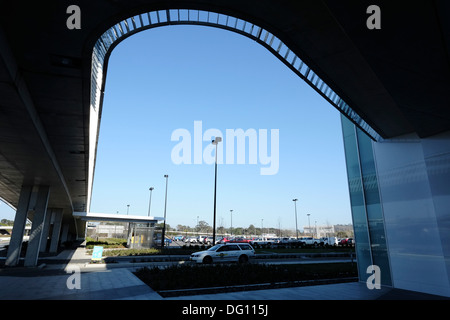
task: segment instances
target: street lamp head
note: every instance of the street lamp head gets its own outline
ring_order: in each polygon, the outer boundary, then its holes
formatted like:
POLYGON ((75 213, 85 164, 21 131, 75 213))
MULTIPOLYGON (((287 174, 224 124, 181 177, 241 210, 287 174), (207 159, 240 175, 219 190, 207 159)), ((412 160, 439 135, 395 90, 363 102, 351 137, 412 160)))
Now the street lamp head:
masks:
POLYGON ((216 145, 220 142, 222 142, 222 137, 216 137, 213 141, 212 139, 212 144, 216 145))
POLYGON ((291 201, 298 201, 298 199, 294 199, 291 201))
POLYGON ((164 175, 164 178, 168 178, 168 175, 164 175))
POLYGON ((154 187, 150 187, 149 189, 150 191, 154 190, 154 187))

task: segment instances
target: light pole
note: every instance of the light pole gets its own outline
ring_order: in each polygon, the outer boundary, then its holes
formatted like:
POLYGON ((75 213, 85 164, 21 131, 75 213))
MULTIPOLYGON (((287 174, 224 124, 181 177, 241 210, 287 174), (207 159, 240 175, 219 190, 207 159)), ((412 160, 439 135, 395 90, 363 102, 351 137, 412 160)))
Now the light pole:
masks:
MULTIPOLYGON (((132 226, 131 222, 128 222, 128 235, 132 234, 131 228, 132 226)), ((129 209, 130 205, 128 203, 127 208, 127 216, 129 213, 129 209)))
POLYGON ((263 239, 264 238, 263 235, 263 220, 265 219, 261 219, 261 238, 263 239))
POLYGON ((310 215, 308 212, 307 217, 308 215, 308 220, 309 230, 311 234, 310 218, 310 215))
POLYGON ((149 189, 150 193, 149 201, 148 216, 150 217, 151 204, 152 192, 154 189, 154 187, 150 187, 149 189))
POLYGON ((164 178, 166 178, 166 182, 165 199, 164 216, 163 228, 162 232, 161 241, 161 245, 162 249, 164 248, 165 238, 166 219, 166 214, 167 202, 167 198, 168 180, 168 175, 164 175, 164 178))
POLYGON ((216 200, 217 180, 217 155, 218 143, 222 141, 222 138, 220 137, 216 137, 213 141, 212 139, 212 144, 216 146, 215 149, 215 174, 214 193, 214 204, 213 223, 213 245, 215 245, 216 231, 216 200))
POLYGON ((231 224, 230 230, 231 236, 233 235, 232 232, 232 215, 233 211, 234 210, 230 209, 231 224))
POLYGON ((317 238, 318 235, 317 230, 317 221, 315 221, 315 229, 314 238, 317 238))
POLYGON ((295 219, 296 233, 296 237, 298 241, 298 234, 297 219, 297 213, 296 202, 299 200, 297 199, 293 199, 292 201, 294 202, 295 210, 295 219))

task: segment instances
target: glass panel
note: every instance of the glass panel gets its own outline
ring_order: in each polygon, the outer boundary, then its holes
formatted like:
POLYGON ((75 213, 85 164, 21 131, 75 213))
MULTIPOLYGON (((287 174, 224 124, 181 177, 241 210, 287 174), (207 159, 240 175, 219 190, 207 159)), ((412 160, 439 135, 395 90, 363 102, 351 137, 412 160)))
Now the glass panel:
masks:
POLYGON ((228 17, 226 15, 220 14, 219 13, 219 17, 218 24, 225 25, 227 25, 228 17))
POLYGON ((355 128, 354 124, 349 121, 345 116, 341 115, 342 128, 343 132, 345 153, 351 206, 355 240, 355 244, 358 266, 358 270, 360 281, 365 281, 367 277, 366 271, 368 266, 372 265, 372 261, 370 252, 367 221, 366 216, 360 167, 355 128))
POLYGON ((373 262, 376 265, 380 267, 381 273, 381 283, 384 285, 391 285, 390 267, 389 262, 385 236, 384 223, 378 185, 377 175, 375 165, 375 161, 373 155, 372 141, 368 136, 359 129, 357 129, 357 133, 360 156, 361 168, 363 175, 363 181, 369 232, 373 262))
POLYGON ((180 10, 179 11, 179 20, 184 21, 189 21, 189 11, 184 9, 180 10))
POLYGON ((171 9, 170 11, 169 9, 169 15, 170 21, 175 21, 179 20, 179 16, 178 12, 180 11, 171 9))
POLYGON ((198 20, 202 22, 207 22, 208 18, 208 12, 204 11, 199 11, 199 18, 198 20))
POLYGON ((386 243, 383 215, 379 192, 377 175, 373 153, 373 148, 372 141, 363 131, 358 128, 349 120, 345 116, 341 114, 341 119, 344 139, 344 143, 351 204, 358 264, 359 276, 361 281, 365 281, 367 278, 366 270, 368 266, 373 264, 379 266, 381 271, 381 284, 392 286, 390 267, 386 243))

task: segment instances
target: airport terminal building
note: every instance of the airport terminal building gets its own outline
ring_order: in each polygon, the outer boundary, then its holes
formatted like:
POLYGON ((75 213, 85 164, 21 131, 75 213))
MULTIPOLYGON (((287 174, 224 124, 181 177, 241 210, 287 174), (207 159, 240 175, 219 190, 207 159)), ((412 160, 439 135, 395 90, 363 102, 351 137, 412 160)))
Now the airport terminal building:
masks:
POLYGON ((381 272, 381 285, 441 295, 450 296, 450 184, 450 132, 423 139, 411 134, 379 142, 375 142, 343 117, 342 123, 348 179, 360 280, 370 275, 366 273, 368 265, 379 265, 381 272))
POLYGON ((198 25, 236 32, 262 45, 342 114, 342 127, 360 281, 365 283, 369 276, 368 267, 379 266, 382 285, 450 297, 450 2, 446 0, 392 1, 387 0, 361 1, 343 0, 302 1, 252 0, 181 0, 177 1, 155 0, 79 0, 76 5, 66 1, 3 2, 0 8, 0 198, 17 210, 8 259, 13 266, 17 263, 27 217, 33 222, 26 260, 30 266, 36 266, 43 232, 54 221, 52 242, 57 245, 61 232, 71 239, 85 237, 86 223, 76 212, 89 212, 108 60, 113 49, 123 40, 143 30, 172 25, 198 25))

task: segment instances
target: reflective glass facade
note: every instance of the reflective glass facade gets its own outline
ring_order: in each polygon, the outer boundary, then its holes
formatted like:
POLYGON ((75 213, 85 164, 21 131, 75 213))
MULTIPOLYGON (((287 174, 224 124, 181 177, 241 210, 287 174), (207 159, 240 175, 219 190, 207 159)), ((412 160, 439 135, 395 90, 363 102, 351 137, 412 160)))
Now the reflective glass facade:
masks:
POLYGON ((355 238, 359 277, 361 281, 365 282, 370 274, 366 273, 368 266, 373 265, 380 267, 381 273, 381 285, 392 286, 389 260, 386 242, 383 213, 378 184, 372 141, 363 131, 358 128, 344 116, 341 115, 342 126, 349 186, 349 190, 355 238))
POLYGON ((410 290, 450 297, 450 235, 450 131, 425 139, 421 139, 413 133, 381 142, 372 143, 374 152, 378 183, 382 203, 384 226, 387 238, 392 283, 395 288, 410 290))

